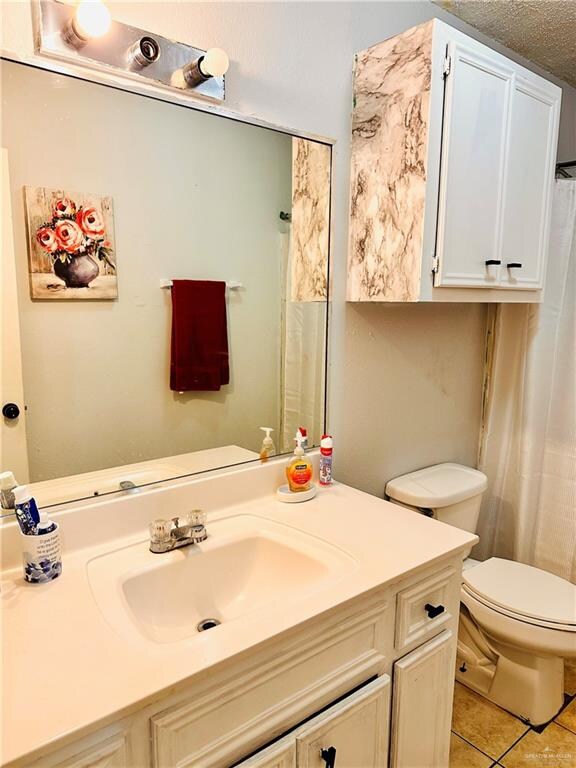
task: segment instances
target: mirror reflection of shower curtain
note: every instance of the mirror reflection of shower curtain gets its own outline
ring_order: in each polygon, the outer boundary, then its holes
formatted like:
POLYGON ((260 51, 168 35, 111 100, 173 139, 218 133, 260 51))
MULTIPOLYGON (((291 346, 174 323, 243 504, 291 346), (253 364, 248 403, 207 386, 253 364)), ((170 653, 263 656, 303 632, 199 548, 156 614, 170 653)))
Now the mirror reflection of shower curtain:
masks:
POLYGON ((281 418, 279 439, 277 445, 279 451, 288 452, 293 450, 296 431, 301 425, 307 429, 309 445, 318 445, 322 434, 323 417, 324 366, 325 315, 326 305, 323 301, 297 302, 291 300, 290 231, 281 234, 281 335, 282 343, 280 365, 281 418))

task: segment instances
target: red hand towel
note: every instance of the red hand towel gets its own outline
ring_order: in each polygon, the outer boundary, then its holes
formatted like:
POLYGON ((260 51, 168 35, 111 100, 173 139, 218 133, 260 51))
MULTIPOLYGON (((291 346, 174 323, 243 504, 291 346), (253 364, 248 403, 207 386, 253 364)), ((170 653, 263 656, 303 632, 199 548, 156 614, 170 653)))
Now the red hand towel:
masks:
POLYGON ((212 391, 219 390, 221 386, 229 383, 229 371, 225 282, 214 281, 174 280, 172 288, 172 324, 171 347, 170 389, 174 391, 212 391))

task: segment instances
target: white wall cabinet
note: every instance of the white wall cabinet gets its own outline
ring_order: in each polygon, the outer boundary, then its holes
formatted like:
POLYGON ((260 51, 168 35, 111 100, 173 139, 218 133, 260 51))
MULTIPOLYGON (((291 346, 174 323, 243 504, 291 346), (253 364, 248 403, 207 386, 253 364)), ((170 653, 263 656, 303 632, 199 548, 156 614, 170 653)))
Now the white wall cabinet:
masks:
POLYGON ((356 301, 540 301, 544 283, 561 92, 558 87, 442 22, 435 19, 358 54, 355 69, 352 151, 350 247, 348 277, 348 300, 356 301))

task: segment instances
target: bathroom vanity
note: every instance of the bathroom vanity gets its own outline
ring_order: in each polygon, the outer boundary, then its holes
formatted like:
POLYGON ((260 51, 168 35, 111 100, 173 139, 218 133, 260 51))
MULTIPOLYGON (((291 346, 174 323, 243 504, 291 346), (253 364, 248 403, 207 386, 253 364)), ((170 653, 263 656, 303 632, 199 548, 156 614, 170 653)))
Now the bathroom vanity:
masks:
POLYGON ((1 460, 21 481, 44 483, 34 489, 62 529, 63 574, 48 584, 30 585, 23 582, 19 533, 14 519, 0 520, 3 688, 1 764, 6 768, 148 768, 388 766, 447 766, 462 561, 477 538, 337 483, 303 504, 281 504, 274 492, 285 480, 283 459, 232 470, 225 464, 253 459, 262 438, 260 424, 274 428, 277 449, 291 450, 296 429, 305 423, 311 445, 327 430, 325 400, 332 140, 291 131, 219 110, 133 79, 120 83, 99 70, 79 77, 74 65, 12 58, 2 59, 6 146, 2 181, 9 192, 2 219, 15 238, 3 294, 12 303, 10 338, 22 340, 23 369, 43 372, 24 381, 15 363, 10 397, 21 414, 3 431, 23 438, 1 460), (122 242, 118 297, 95 307, 85 286, 72 296, 37 241, 27 241, 26 215, 41 227, 45 211, 56 216, 64 192, 79 200, 91 188, 114 192, 116 237, 122 242), (167 383, 170 294, 165 285, 177 278, 240 282, 244 288, 226 297, 234 386, 214 394, 171 393, 167 383), (149 551, 149 522, 180 517, 199 507, 208 513, 208 539, 183 549, 155 554, 149 551), (47 145, 66 147, 71 176, 41 162, 47 145), (162 203, 176 224, 155 233, 158 187, 173 196, 162 203), (155 186, 135 200, 133 178, 140 178, 142 156, 155 186), (66 341, 53 365, 45 364, 44 352, 65 325, 66 341), (45 103, 41 144, 37 125, 26 119, 35 104, 45 103), (85 149, 77 137, 90 134, 98 124, 100 142, 85 149), (170 152, 149 152, 161 135, 170 136, 170 152), (22 208, 23 186, 32 186, 34 206, 22 208), (39 303, 29 295, 29 285, 49 291, 39 303), (223 180, 214 206, 213 179, 223 180), (279 375, 276 360, 279 349, 285 362, 279 375), (133 344, 135 328, 147 344, 133 344))
POLYGON ((342 485, 322 489, 314 500, 299 505, 278 503, 273 492, 283 479, 283 460, 184 481, 122 497, 60 507, 52 516, 61 523, 64 545, 63 575, 48 585, 28 586, 22 580, 15 522, 2 525, 2 585, 4 693, 2 763, 5 767, 106 766, 117 768, 241 765, 245 768, 347 765, 380 766, 447 766, 462 560, 477 540, 475 536, 342 485), (148 524, 152 519, 177 517, 198 506, 208 511, 207 541, 163 555, 148 551, 148 524), (222 623, 201 633, 196 626, 207 617, 222 623))

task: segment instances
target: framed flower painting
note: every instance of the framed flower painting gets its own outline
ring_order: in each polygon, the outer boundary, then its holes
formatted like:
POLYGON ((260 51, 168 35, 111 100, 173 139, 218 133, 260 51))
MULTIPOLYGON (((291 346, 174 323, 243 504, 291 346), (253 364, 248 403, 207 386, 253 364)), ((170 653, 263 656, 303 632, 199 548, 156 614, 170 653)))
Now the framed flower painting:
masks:
POLYGON ((114 223, 112 199, 105 196, 28 186, 24 188, 28 236, 28 247, 31 299, 79 299, 102 300, 116 299, 118 295, 117 282, 116 251, 114 237, 114 223))

